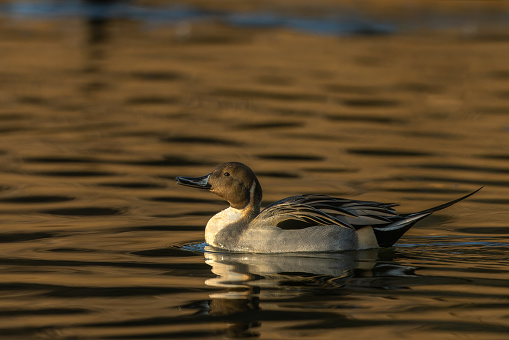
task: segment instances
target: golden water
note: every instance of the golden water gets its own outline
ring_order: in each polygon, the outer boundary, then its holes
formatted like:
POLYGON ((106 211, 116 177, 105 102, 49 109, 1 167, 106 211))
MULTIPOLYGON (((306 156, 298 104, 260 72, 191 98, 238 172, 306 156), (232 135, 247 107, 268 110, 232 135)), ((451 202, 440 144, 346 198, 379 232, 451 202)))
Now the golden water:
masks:
POLYGON ((414 3, 415 9, 390 1, 386 8, 366 5, 354 9, 376 22, 395 21, 396 30, 367 35, 362 26, 358 31, 324 34, 283 25, 236 25, 218 14, 227 11, 239 14, 273 11, 283 18, 342 14, 337 5, 324 1, 313 7, 302 2, 265 4, 220 2, 214 5, 197 1, 193 8, 203 8, 205 20, 144 21, 143 17, 97 19, 79 15, 18 17, 1 6, 0 45, 0 338, 11 339, 206 339, 257 336, 263 339, 377 339, 506 339, 509 333, 509 275, 507 271, 509 218, 509 38, 506 21, 497 21, 506 10, 502 3, 476 1, 442 7, 432 2, 414 3), (341 254, 273 255, 245 255, 209 252, 202 244, 206 220, 226 205, 210 193, 175 185, 177 175, 200 176, 224 161, 243 161, 257 172, 264 191, 264 204, 292 195, 310 193, 401 203, 400 212, 412 212, 451 200, 485 185, 480 193, 417 224, 393 249, 341 254), (455 25, 430 25, 434 18, 446 21, 451 16, 455 25), (431 18, 411 25, 424 12, 431 18))

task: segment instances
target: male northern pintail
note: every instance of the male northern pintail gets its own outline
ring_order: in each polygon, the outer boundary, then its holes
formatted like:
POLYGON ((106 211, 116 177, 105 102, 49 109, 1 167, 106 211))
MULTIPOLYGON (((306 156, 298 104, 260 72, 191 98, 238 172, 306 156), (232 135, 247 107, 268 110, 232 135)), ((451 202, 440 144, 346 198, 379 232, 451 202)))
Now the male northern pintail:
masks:
POLYGON ((418 221, 434 212, 448 207, 476 193, 479 189, 453 201, 419 212, 408 214, 397 214, 393 207, 398 204, 344 199, 312 194, 289 197, 273 203, 260 212, 262 189, 254 172, 246 165, 236 162, 229 162, 217 166, 210 174, 200 177, 176 177, 178 184, 209 190, 229 202, 230 207, 218 213, 208 221, 205 231, 205 240, 209 245, 233 251, 263 253, 302 252, 325 252, 347 250, 356 250, 381 247, 390 247, 408 230, 418 221))

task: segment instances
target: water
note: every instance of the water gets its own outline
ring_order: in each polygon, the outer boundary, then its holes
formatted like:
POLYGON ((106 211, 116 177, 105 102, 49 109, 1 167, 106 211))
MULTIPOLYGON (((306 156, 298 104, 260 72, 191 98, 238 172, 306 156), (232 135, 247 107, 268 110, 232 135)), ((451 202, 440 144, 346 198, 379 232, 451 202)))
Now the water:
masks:
POLYGON ((366 3, 351 7, 319 2, 315 4, 195 3, 172 5, 165 3, 103 2, 99 11, 95 2, 24 2, 0 2, 0 267, 0 339, 219 339, 227 337, 258 337, 264 339, 299 339, 376 338, 506 339, 509 332, 509 276, 507 272, 509 220, 509 38, 504 3, 475 1, 441 4, 387 2, 386 8, 366 3), (206 174, 219 163, 241 160, 257 172, 264 191, 264 204, 295 194, 310 193, 401 203, 400 212, 418 211, 458 197, 485 185, 478 194, 417 224, 394 248, 333 254, 230 254, 207 249, 202 231, 209 217, 227 206, 211 193, 175 185, 174 176, 206 174))

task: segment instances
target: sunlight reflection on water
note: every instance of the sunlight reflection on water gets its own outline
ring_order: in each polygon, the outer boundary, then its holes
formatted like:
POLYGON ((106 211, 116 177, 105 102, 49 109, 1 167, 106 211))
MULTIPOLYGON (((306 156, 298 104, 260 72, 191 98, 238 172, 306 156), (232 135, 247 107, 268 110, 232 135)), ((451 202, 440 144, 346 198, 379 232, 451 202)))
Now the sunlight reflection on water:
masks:
POLYGON ((0 73, 0 295, 0 338, 98 339, 263 337, 289 339, 346 337, 392 339, 403 335, 411 340, 433 336, 450 339, 470 337, 504 339, 509 331, 507 251, 509 189, 507 131, 509 81, 507 12, 502 2, 412 2, 385 2, 381 8, 375 2, 351 7, 321 3, 196 2, 181 5, 165 2, 110 1, 0 1, 0 64, 5 66, 0 73), (203 242, 206 221, 227 204, 206 191, 187 190, 174 184, 175 175, 202 175, 219 163, 234 160, 249 164, 259 176, 264 192, 263 206, 290 195, 309 193, 400 203, 402 213, 426 209, 486 185, 476 196, 421 221, 393 249, 329 254, 238 254, 209 250, 203 242))

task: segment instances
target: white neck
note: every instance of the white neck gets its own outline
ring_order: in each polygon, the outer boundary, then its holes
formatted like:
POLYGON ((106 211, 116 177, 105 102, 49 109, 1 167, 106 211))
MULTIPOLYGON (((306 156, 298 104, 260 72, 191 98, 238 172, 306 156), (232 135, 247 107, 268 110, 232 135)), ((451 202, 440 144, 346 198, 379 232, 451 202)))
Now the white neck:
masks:
MULTIPOLYGON (((215 237, 221 230, 230 226, 233 227, 233 225, 244 217, 253 212, 253 206, 256 186, 256 182, 254 180, 250 189, 250 201, 247 206, 242 209, 237 209, 230 206, 230 207, 221 211, 212 217, 208 222, 205 229, 205 241, 210 245, 218 247, 223 247, 215 241, 215 237)), ((255 215, 259 213, 259 207, 257 207, 255 211, 255 215)), ((245 221, 248 223, 251 221, 245 221)), ((250 217, 253 218, 254 216, 250 217)))

